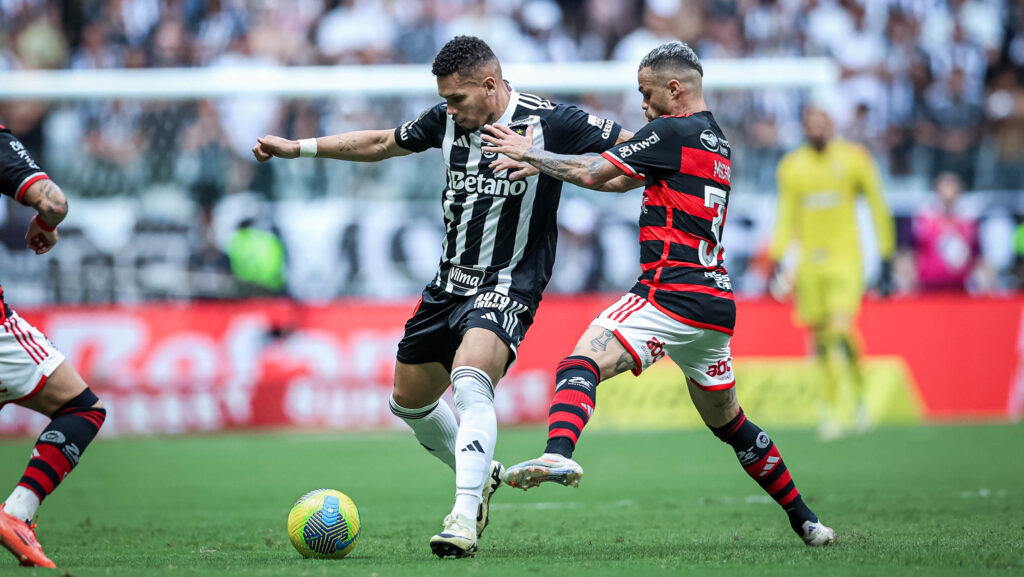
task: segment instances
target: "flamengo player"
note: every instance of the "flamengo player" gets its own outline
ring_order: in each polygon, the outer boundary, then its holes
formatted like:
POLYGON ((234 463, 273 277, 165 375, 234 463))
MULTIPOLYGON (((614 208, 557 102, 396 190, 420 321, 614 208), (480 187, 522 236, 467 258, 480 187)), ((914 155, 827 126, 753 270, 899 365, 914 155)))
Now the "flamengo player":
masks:
POLYGON ((422 446, 456 472, 456 505, 444 521, 444 529, 430 540, 431 550, 440 557, 473 555, 478 537, 488 522, 488 500, 501 481, 502 465, 492 461, 497 431, 492 389, 515 359, 516 351, 534 317, 543 290, 550 277, 557 235, 556 217, 561 181, 537 173, 516 182, 490 168, 497 155, 482 150, 480 126, 497 121, 520 131, 531 130, 536 148, 569 154, 598 153, 629 137, 616 123, 591 116, 576 107, 555 104, 534 95, 516 92, 502 78, 500 64, 488 46, 479 38, 460 36, 447 43, 435 58, 432 69, 440 95, 445 101, 393 130, 363 131, 297 141, 271 136, 260 138, 252 150, 257 159, 311 157, 370 162, 440 147, 446 172, 446 186, 441 196, 446 231, 438 273, 425 290, 399 344, 391 411, 409 425, 422 446), (441 396, 451 383, 460 425, 441 396))
POLYGON ((785 509, 793 529, 809 546, 827 545, 834 541, 835 531, 821 524, 802 499, 776 446, 766 433, 745 417, 736 398, 731 363, 730 340, 735 320, 735 307, 728 274, 723 266, 721 241, 730 188, 730 146, 702 98, 702 67, 695 53, 685 43, 671 42, 652 50, 641 62, 637 78, 648 123, 632 139, 597 156, 562 156, 541 150, 500 124, 488 127, 485 150, 527 162, 547 174, 587 187, 624 190, 623 175, 645 181, 640 224, 641 266, 643 271, 633 289, 597 317, 579 340, 572 355, 558 364, 555 394, 550 406, 548 443, 542 457, 510 467, 504 476, 505 483, 527 489, 549 480, 576 487, 584 471, 571 457, 579 436, 596 405, 597 383, 629 369, 636 375, 667 354, 684 372, 690 396, 706 424, 719 439, 733 447, 745 471, 785 509))
MULTIPOLYGON (((26 566, 56 567, 46 556, 36 539, 32 520, 43 499, 52 492, 78 463, 84 451, 97 434, 105 419, 106 412, 99 400, 75 370, 41 332, 17 315, 3 300, 3 290, 0 286, 0 308, 3 318, 0 334, 0 408, 9 403, 15 403, 45 415, 53 419, 38 439, 27 467, 14 490, 0 508, 0 542, 26 566)), ((67 202, 63 193, 36 164, 20 141, 0 124, 0 192, 36 210, 38 214, 29 222, 26 238, 27 246, 38 254, 47 253, 58 241, 57 226, 67 215, 67 202)))

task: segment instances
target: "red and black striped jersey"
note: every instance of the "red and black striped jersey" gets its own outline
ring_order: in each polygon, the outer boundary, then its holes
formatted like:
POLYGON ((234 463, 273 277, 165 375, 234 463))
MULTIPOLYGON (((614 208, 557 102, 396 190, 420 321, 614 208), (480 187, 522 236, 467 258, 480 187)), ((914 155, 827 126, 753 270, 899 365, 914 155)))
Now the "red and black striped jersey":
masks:
MULTIPOLYGON (((46 174, 33 159, 24 146, 5 126, 0 125, 0 194, 9 196, 20 202, 28 188, 36 182, 49 178, 46 174)), ((10 315, 3 298, 3 289, 0 285, 0 310, 3 314, 3 319, 10 315)))
POLYGON ((642 211, 639 219, 642 273, 631 291, 646 298, 668 315, 687 324, 732 334, 735 323, 735 306, 730 279, 723 263, 722 229, 726 218, 731 176, 730 145, 710 111, 704 111, 688 115, 659 117, 649 122, 628 141, 613 147, 601 155, 632 177, 645 180, 642 211))

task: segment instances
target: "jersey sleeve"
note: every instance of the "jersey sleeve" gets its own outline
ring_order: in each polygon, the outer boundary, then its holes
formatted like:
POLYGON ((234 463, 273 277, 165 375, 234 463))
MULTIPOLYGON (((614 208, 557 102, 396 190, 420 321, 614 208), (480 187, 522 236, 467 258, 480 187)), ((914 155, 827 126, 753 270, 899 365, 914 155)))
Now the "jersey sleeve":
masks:
POLYGON ((575 155, 589 153, 601 153, 613 146, 618 139, 621 127, 617 122, 590 114, 575 106, 558 104, 546 120, 551 129, 545 149, 555 153, 575 155))
POLYGON ((891 259, 895 250, 895 227, 893 218, 885 198, 880 175, 873 158, 867 149, 859 148, 859 161, 860 188, 868 202, 873 221, 879 252, 882 259, 891 259))
POLYGON ((446 105, 442 103, 425 110, 418 118, 407 122, 395 129, 395 140, 400 147, 413 152, 421 152, 431 148, 441 148, 446 128, 446 105))
POLYGON ((678 173, 681 167, 681 146, 672 127, 662 118, 657 118, 644 126, 629 140, 603 152, 602 156, 633 178, 645 179, 648 174, 678 173))
POLYGON ((24 146, 8 129, 0 126, 0 193, 12 197, 20 203, 25 193, 32 184, 41 180, 48 179, 48 176, 33 159, 24 146))

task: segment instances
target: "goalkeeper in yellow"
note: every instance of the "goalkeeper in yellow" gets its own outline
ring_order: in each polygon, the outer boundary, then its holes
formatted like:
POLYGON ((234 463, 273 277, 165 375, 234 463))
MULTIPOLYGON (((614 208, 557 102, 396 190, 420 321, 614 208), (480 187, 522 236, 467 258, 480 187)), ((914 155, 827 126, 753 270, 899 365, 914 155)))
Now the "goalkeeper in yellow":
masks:
POLYGON ((884 297, 891 288, 891 259, 894 249, 894 223, 882 191, 879 173, 869 152, 863 146, 834 137, 832 121, 824 110, 808 106, 803 117, 806 143, 783 157, 777 168, 778 193, 777 216, 771 251, 775 272, 772 282, 773 293, 787 292, 780 264, 792 244, 798 245, 799 255, 795 278, 796 317, 813 332, 817 359, 823 373, 819 435, 824 440, 836 439, 843 433, 838 406, 840 382, 851 383, 857 404, 853 427, 860 433, 868 429, 871 419, 863 398, 864 385, 860 359, 860 344, 855 322, 864 292, 864 279, 856 214, 857 195, 863 194, 869 204, 883 265, 877 289, 884 297))

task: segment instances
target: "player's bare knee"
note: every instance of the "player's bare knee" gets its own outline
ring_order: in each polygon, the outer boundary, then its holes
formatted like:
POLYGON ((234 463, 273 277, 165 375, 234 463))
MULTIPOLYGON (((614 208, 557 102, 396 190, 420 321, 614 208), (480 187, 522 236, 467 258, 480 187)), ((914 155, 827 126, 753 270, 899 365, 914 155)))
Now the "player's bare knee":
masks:
POLYGON ((407 409, 418 409, 423 408, 437 401, 437 398, 431 399, 429 395, 419 392, 403 391, 396 386, 393 390, 392 397, 398 406, 407 409))

